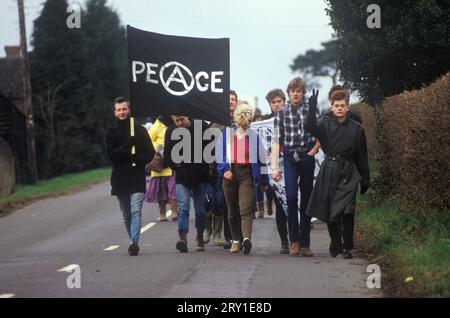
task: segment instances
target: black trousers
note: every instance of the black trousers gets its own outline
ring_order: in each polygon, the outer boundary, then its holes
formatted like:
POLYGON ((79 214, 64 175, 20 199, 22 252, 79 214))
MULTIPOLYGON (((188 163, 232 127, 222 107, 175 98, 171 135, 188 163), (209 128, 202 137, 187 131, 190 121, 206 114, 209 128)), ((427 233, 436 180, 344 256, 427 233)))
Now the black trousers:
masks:
POLYGON ((327 223, 328 229, 329 234, 332 242, 338 246, 343 246, 343 248, 349 250, 353 249, 353 243, 354 221, 354 213, 350 213, 344 215, 339 221, 327 223), (341 243, 343 239, 343 244, 341 243))
POLYGON ((273 195, 273 200, 275 201, 276 209, 276 213, 275 215, 277 228, 280 238, 282 246, 283 245, 289 245, 288 237, 287 222, 287 217, 285 213, 281 204, 276 196, 277 195, 273 195))

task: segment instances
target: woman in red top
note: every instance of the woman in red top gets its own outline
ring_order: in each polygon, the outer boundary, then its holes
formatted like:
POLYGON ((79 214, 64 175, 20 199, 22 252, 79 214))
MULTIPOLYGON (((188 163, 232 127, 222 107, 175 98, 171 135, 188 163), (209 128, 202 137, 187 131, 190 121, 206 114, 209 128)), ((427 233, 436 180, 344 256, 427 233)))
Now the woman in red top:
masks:
MULTIPOLYGON (((256 133, 250 129, 254 109, 246 103, 242 103, 236 109, 234 113, 234 119, 236 123, 236 127, 232 127, 231 146, 230 148, 231 152, 230 157, 220 163, 218 169, 221 174, 223 173, 223 189, 228 210, 228 220, 230 227, 233 241, 230 251, 232 253, 238 253, 240 250, 239 240, 241 231, 243 238, 242 246, 245 254, 249 254, 252 247, 251 238, 255 196, 255 183, 259 183, 263 187, 267 187, 268 179, 266 174, 260 174, 260 162, 265 163, 265 158, 260 158, 258 149, 264 154, 264 149, 256 133), (241 217, 241 222, 239 222, 239 212, 241 217)), ((218 149, 220 149, 227 144, 219 142, 218 149)))

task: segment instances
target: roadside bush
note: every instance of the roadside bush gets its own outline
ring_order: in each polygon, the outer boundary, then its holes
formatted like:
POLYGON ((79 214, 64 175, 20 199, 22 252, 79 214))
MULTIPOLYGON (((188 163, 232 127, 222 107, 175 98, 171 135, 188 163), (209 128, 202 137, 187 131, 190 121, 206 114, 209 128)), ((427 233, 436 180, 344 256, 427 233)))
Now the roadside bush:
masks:
POLYGON ((356 104, 351 104, 350 106, 352 111, 353 111, 361 117, 365 132, 368 150, 369 159, 374 159, 377 147, 376 131, 376 127, 375 118, 373 110, 370 106, 365 103, 358 103, 356 104))
POLYGON ((432 84, 419 90, 409 91, 386 99, 380 109, 380 117, 382 124, 382 129, 379 133, 379 146, 377 152, 377 158, 380 171, 389 171, 391 195, 398 198, 400 202, 405 203, 416 211, 431 208, 446 210, 450 209, 450 73, 447 73, 432 84))

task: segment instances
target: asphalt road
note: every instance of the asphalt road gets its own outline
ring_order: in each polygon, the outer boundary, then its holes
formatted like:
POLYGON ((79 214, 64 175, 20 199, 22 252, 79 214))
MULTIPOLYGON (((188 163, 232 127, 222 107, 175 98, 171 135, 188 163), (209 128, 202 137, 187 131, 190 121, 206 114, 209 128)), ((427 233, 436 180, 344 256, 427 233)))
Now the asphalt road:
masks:
POLYGON ((367 288, 366 279, 371 274, 366 272, 367 262, 361 259, 345 260, 340 257, 332 259, 328 253, 329 240, 326 228, 323 224, 316 225, 312 232, 312 249, 315 254, 314 258, 291 257, 279 254, 280 244, 276 228, 274 216, 254 220, 253 248, 250 255, 232 254, 222 248, 208 244, 205 252, 196 252, 194 223, 191 215, 191 231, 188 236, 189 253, 181 254, 175 248, 177 237, 177 223, 172 221, 160 222, 156 220, 159 215, 157 205, 144 203, 143 214, 143 232, 141 236, 141 251, 139 257, 131 257, 127 255, 128 241, 116 198, 109 195, 109 184, 105 183, 76 194, 41 201, 0 219, 0 297, 136 297, 167 298, 178 297, 189 298, 206 297, 229 298, 252 297, 258 298, 349 297, 381 297, 379 290, 367 288))

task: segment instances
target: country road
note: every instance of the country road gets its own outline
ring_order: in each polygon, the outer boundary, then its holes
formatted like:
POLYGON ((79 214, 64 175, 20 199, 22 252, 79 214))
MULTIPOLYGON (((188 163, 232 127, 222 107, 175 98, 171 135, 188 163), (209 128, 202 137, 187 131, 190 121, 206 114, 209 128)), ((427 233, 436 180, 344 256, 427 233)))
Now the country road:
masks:
POLYGON ((127 253, 128 242, 116 198, 109 195, 110 188, 108 183, 103 183, 83 192, 37 202, 6 217, 0 218, 0 297, 106 297, 195 298, 199 297, 232 298, 248 297, 257 298, 350 297, 381 297, 381 292, 366 287, 367 272, 367 262, 361 259, 345 260, 340 257, 333 259, 328 254, 328 235, 325 224, 317 224, 312 231, 311 247, 316 256, 312 258, 292 257, 279 254, 279 240, 273 216, 255 220, 254 225, 253 249, 250 255, 232 254, 220 247, 206 246, 206 252, 195 252, 195 235, 192 221, 188 241, 190 252, 182 255, 175 248, 177 237, 177 222, 157 222, 157 205, 144 203, 141 242, 141 254, 137 257, 130 257, 127 253), (66 282, 76 263, 80 270, 80 288, 68 288, 66 282))

